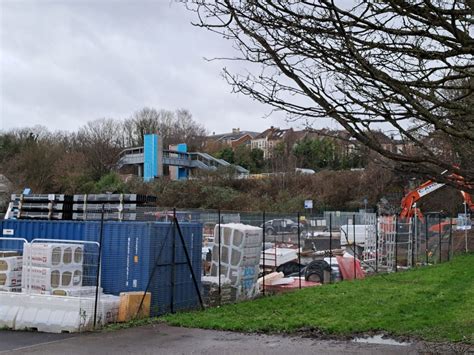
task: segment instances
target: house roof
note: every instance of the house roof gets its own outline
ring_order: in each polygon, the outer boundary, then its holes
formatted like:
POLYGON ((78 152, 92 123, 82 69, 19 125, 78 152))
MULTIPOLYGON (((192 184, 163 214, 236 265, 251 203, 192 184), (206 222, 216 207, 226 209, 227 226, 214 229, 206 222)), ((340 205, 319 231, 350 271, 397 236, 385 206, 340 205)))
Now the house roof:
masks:
POLYGON ((259 139, 266 138, 269 140, 275 140, 282 139, 288 134, 293 132, 292 128, 287 129, 283 129, 272 127, 271 127, 254 137, 254 139, 259 139))
POLYGON ((343 130, 317 129, 319 130, 313 129, 306 129, 294 132, 295 138, 296 140, 300 140, 305 138, 312 139, 318 139, 326 137, 339 139, 346 140, 350 140, 350 135, 347 131, 343 130))
POLYGON ((258 135, 258 132, 248 131, 241 131, 237 132, 234 132, 219 134, 212 135, 207 137, 208 139, 212 139, 216 141, 227 140, 225 139, 235 140, 239 139, 246 135, 250 135, 252 138, 258 135))

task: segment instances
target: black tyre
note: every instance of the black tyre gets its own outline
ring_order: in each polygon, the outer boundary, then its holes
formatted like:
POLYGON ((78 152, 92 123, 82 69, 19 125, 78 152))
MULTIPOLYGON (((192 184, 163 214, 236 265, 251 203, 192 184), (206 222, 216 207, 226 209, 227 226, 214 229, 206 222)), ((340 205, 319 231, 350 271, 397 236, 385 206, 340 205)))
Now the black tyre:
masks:
POLYGON ((274 235, 276 234, 274 229, 272 228, 267 228, 266 230, 266 234, 269 235, 274 235))

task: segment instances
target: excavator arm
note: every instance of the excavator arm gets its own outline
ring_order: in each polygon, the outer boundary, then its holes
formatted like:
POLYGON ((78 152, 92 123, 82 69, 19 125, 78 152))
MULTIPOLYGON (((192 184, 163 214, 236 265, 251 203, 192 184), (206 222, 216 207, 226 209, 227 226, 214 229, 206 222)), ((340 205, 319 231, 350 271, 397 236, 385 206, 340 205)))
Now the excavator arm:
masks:
MULTIPOLYGON (((416 202, 428 194, 437 190, 446 185, 443 183, 439 183, 429 180, 404 196, 401 202, 401 209, 400 218, 403 219, 410 218, 416 216, 423 222, 424 218, 421 212, 416 206, 416 202)), ((467 206, 470 210, 470 211, 474 212, 474 203, 470 194, 464 191, 460 191, 467 206)), ((450 178, 459 182, 462 184, 463 178, 456 174, 451 174, 450 178)), ((443 175, 446 171, 442 173, 443 175)))
POLYGON ((421 220, 424 219, 422 214, 420 210, 415 207, 416 202, 426 195, 437 190, 445 185, 445 184, 433 182, 434 181, 430 180, 418 186, 419 187, 405 195, 401 202, 401 211, 400 216, 402 219, 409 218, 416 216, 421 220))
POLYGON ((474 213, 474 203, 472 199, 472 196, 468 193, 464 191, 461 191, 462 197, 463 195, 464 202, 465 202, 469 210, 474 213))

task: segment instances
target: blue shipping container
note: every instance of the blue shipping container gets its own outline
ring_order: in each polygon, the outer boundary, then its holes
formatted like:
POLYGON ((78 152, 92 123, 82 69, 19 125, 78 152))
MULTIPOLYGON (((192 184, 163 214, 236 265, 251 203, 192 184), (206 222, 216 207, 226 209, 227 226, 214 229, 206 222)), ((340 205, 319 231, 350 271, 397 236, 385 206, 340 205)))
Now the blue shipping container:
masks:
MULTIPOLYGON (((170 311, 173 300, 174 310, 190 309, 199 305, 198 298, 178 232, 170 223, 154 222, 104 222, 102 246, 101 273, 101 285, 106 293, 117 294, 127 291, 144 291, 149 283, 149 290, 152 294, 152 315, 158 315, 170 311), (175 253, 173 259, 173 237, 174 239, 175 253), (172 283, 176 286, 172 293, 172 283)), ((23 238, 30 242, 35 239, 70 240, 100 242, 100 222, 84 221, 48 221, 4 220, 1 224, 4 237, 23 238)), ((195 275, 200 289, 202 237, 202 225, 198 223, 184 223, 180 225, 195 275)), ((84 263, 84 284, 95 284, 95 276, 97 272, 98 251, 94 245, 86 245, 84 263)), ((8 242, 0 240, 0 249, 13 249, 13 243, 18 250, 18 242, 8 242)))

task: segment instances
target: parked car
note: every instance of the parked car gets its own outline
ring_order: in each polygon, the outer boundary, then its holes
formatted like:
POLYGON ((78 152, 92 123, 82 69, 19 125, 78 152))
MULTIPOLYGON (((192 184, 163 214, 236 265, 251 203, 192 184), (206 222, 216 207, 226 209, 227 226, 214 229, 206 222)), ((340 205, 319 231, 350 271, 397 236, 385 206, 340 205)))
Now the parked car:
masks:
POLYGON ((272 235, 284 233, 291 233, 298 234, 298 223, 290 219, 274 219, 272 220, 266 221, 264 225, 262 224, 260 227, 265 229, 265 234, 272 235))

